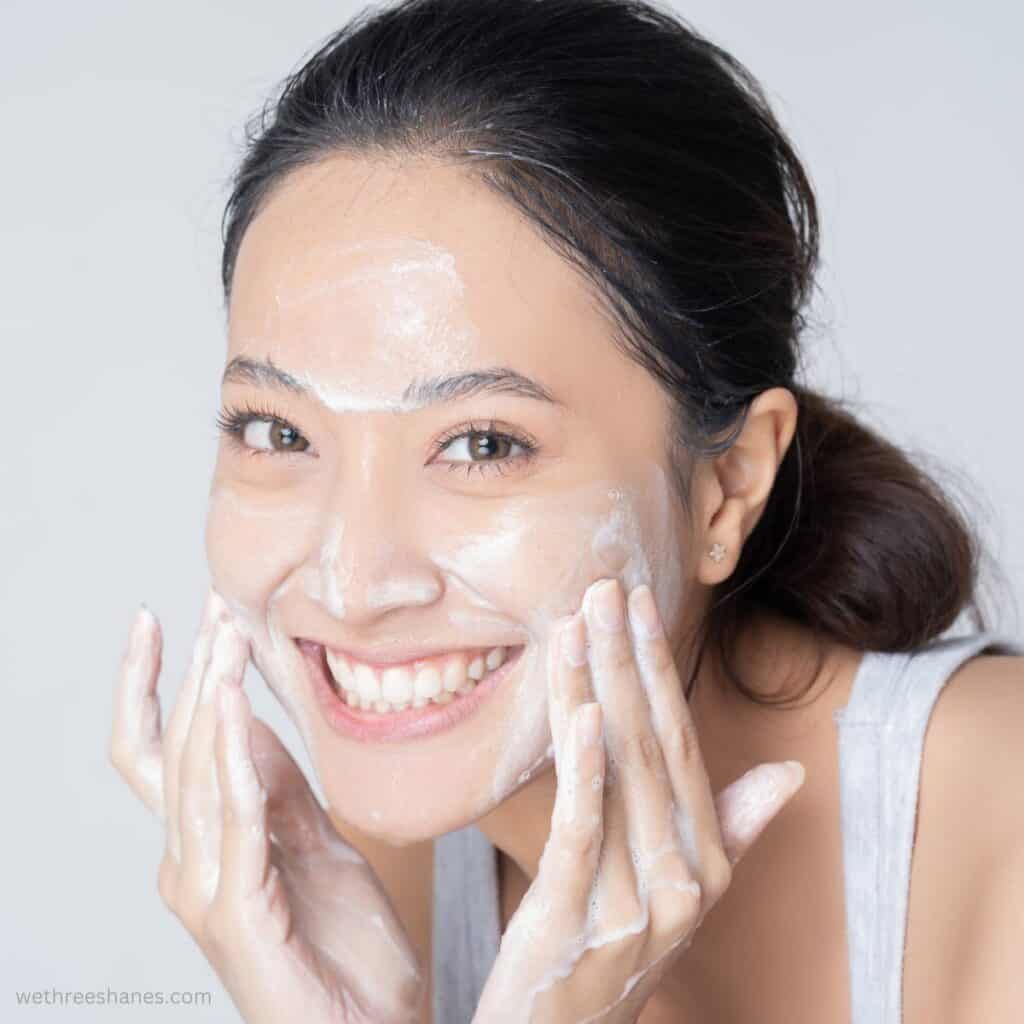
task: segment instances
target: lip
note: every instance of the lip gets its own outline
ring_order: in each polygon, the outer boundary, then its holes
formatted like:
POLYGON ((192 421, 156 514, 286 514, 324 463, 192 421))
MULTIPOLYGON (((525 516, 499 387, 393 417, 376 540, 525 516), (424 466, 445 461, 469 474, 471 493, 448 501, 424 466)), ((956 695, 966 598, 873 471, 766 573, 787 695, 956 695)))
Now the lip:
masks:
POLYGON ((401 742, 435 735, 447 731, 474 714, 518 663, 525 647, 520 645, 512 656, 475 686, 472 693, 460 696, 446 705, 430 703, 421 708, 409 708, 403 711, 384 714, 354 708, 344 702, 337 693, 328 672, 324 646, 313 642, 301 640, 296 642, 309 668, 315 694, 322 713, 328 724, 343 737, 363 742, 401 742))
MULTIPOLYGON (((460 648, 454 645, 447 647, 429 647, 378 650, 351 648, 344 648, 324 644, 320 641, 312 638, 305 638, 298 643, 308 642, 329 649, 335 653, 382 671, 394 667, 413 667, 420 663, 444 654, 460 651, 474 657, 478 654, 484 655, 492 648, 479 645, 471 648, 460 648)), ((494 646, 514 646, 508 644, 494 646)))

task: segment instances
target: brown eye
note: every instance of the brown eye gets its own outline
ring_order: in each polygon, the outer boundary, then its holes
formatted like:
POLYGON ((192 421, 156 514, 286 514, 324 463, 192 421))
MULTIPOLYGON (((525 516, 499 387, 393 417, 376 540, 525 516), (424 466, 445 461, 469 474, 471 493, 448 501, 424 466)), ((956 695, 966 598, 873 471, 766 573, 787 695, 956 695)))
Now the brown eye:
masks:
POLYGON ((467 461, 474 462, 493 461, 510 457, 512 448, 522 448, 513 438, 504 434, 491 431, 468 431, 450 440, 443 449, 451 455, 453 451, 464 457, 445 461, 467 461))
POLYGON ((274 421, 271 426, 270 437, 272 445, 279 450, 290 451, 301 451, 308 448, 308 442, 293 428, 288 424, 278 421, 274 421))
POLYGON ((259 419, 252 419, 245 425, 242 435, 243 444, 247 447, 262 451, 297 452, 308 448, 308 441, 287 423, 279 420, 259 419))
POLYGON ((469 440, 467 446, 470 457, 475 460, 486 460, 492 458, 498 458, 507 457, 512 444, 511 439, 497 433, 471 432, 468 436, 469 440))
POLYGON ((497 473, 502 475, 524 466, 532 460, 539 449, 537 443, 524 434, 508 429, 501 429, 502 425, 496 422, 462 424, 437 441, 435 451, 442 457, 432 460, 446 466, 448 470, 463 469, 466 475, 497 473))

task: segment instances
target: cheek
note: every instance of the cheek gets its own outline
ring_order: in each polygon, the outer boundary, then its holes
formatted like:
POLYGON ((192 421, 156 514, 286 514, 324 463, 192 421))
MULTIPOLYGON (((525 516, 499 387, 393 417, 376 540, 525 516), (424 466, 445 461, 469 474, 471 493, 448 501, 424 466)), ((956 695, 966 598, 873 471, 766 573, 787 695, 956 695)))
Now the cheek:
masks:
POLYGON ((230 604, 244 610, 247 616, 264 617, 274 589, 293 567, 300 564, 309 545, 309 532, 314 526, 313 517, 295 502, 259 501, 247 497, 227 484, 218 484, 211 490, 207 514, 205 540, 207 558, 214 586, 230 604))
POLYGON ((537 501, 508 510, 485 532, 465 537, 436 559, 449 576, 449 585, 458 584, 475 597, 473 610, 458 606, 448 613, 452 622, 468 624, 489 617, 496 624, 515 621, 527 645, 515 686, 510 686, 493 720, 489 745, 494 767, 488 805, 498 804, 545 767, 552 758, 547 699, 550 626, 556 618, 578 611, 587 588, 600 577, 619 577, 627 591, 642 583, 650 585, 665 622, 673 622, 684 599, 685 534, 681 528, 678 509, 660 467, 652 467, 642 479, 626 484, 594 484, 560 496, 558 501, 537 501))
POLYGON ((499 517, 476 531, 468 530, 440 540, 434 559, 453 582, 473 595, 472 611, 453 607, 448 616, 456 625, 480 620, 482 608, 507 624, 511 616, 520 625, 524 638, 543 644, 553 619, 578 611, 586 588, 600 577, 619 577, 627 591, 644 582, 651 586, 658 608, 668 623, 677 615, 682 598, 683 572, 687 562, 686 537, 678 508, 661 467, 651 466, 643 476, 627 484, 593 483, 551 499, 538 499, 505 508, 499 517))
POLYGON ((304 667, 298 652, 280 627, 276 603, 294 580, 293 572, 308 551, 316 521, 310 508, 299 501, 258 501, 224 483, 216 483, 210 492, 205 535, 206 552, 213 585, 226 601, 236 621, 251 642, 252 658, 263 678, 296 725, 311 756, 314 752, 314 732, 303 696, 304 667))

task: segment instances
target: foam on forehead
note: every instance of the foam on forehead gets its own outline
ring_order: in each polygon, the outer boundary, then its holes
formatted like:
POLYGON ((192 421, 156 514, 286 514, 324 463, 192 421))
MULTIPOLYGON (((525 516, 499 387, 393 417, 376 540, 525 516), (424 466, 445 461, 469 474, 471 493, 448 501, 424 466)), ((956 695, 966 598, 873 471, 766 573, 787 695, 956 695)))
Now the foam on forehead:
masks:
MULTIPOLYGON (((399 238, 365 241, 330 247, 329 258, 345 268, 329 279, 299 289, 289 288, 289 281, 318 276, 306 268, 307 258, 292 262, 285 269, 286 278, 275 290, 275 302, 266 313, 260 342, 273 348, 285 337, 302 337, 304 359, 313 366, 330 367, 344 351, 346 331, 367 331, 372 344, 359 359, 347 359, 342 382, 325 369, 299 372, 293 375, 331 411, 411 411, 421 406, 403 397, 410 378, 440 376, 455 367, 469 365, 479 334, 463 303, 465 289, 453 253, 427 240, 399 238)), ((306 255, 309 260, 323 260, 325 247, 314 247, 306 255)))

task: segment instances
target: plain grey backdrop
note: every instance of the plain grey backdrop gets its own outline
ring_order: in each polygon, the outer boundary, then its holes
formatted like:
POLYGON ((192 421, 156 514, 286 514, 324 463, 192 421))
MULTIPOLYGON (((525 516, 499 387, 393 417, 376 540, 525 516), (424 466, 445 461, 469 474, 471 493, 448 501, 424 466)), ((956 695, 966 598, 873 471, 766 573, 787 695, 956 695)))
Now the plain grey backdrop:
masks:
MULTIPOLYGON (((163 623, 166 641, 162 687, 165 719, 187 663, 208 578, 202 536, 225 342, 219 288, 219 218, 246 119, 300 59, 364 5, 352 3, 181 0, 175 5, 103 1, 50 5, 4 0, 0 8, 0 273, 4 408, 0 515, 3 841, 0 1019, 110 1021, 119 1015, 112 1007, 18 1008, 16 990, 211 991, 213 1004, 205 1010, 124 1010, 124 1019, 237 1021, 231 1002, 185 929, 162 905, 155 886, 163 831, 111 768, 107 753, 114 678, 135 606, 145 600, 163 623)), ((1021 40, 1024 8, 1007 0, 976 3, 693 0, 674 8, 740 59, 761 79, 817 186, 823 220, 822 329, 806 341, 814 384, 858 401, 864 417, 948 472, 970 499, 978 527, 1008 584, 991 606, 999 630, 1020 634, 1017 603, 1024 594, 1024 485, 1021 480, 1021 239, 1024 235, 1021 40)), ((248 686, 257 708, 308 767, 296 733, 250 668, 248 686)))

